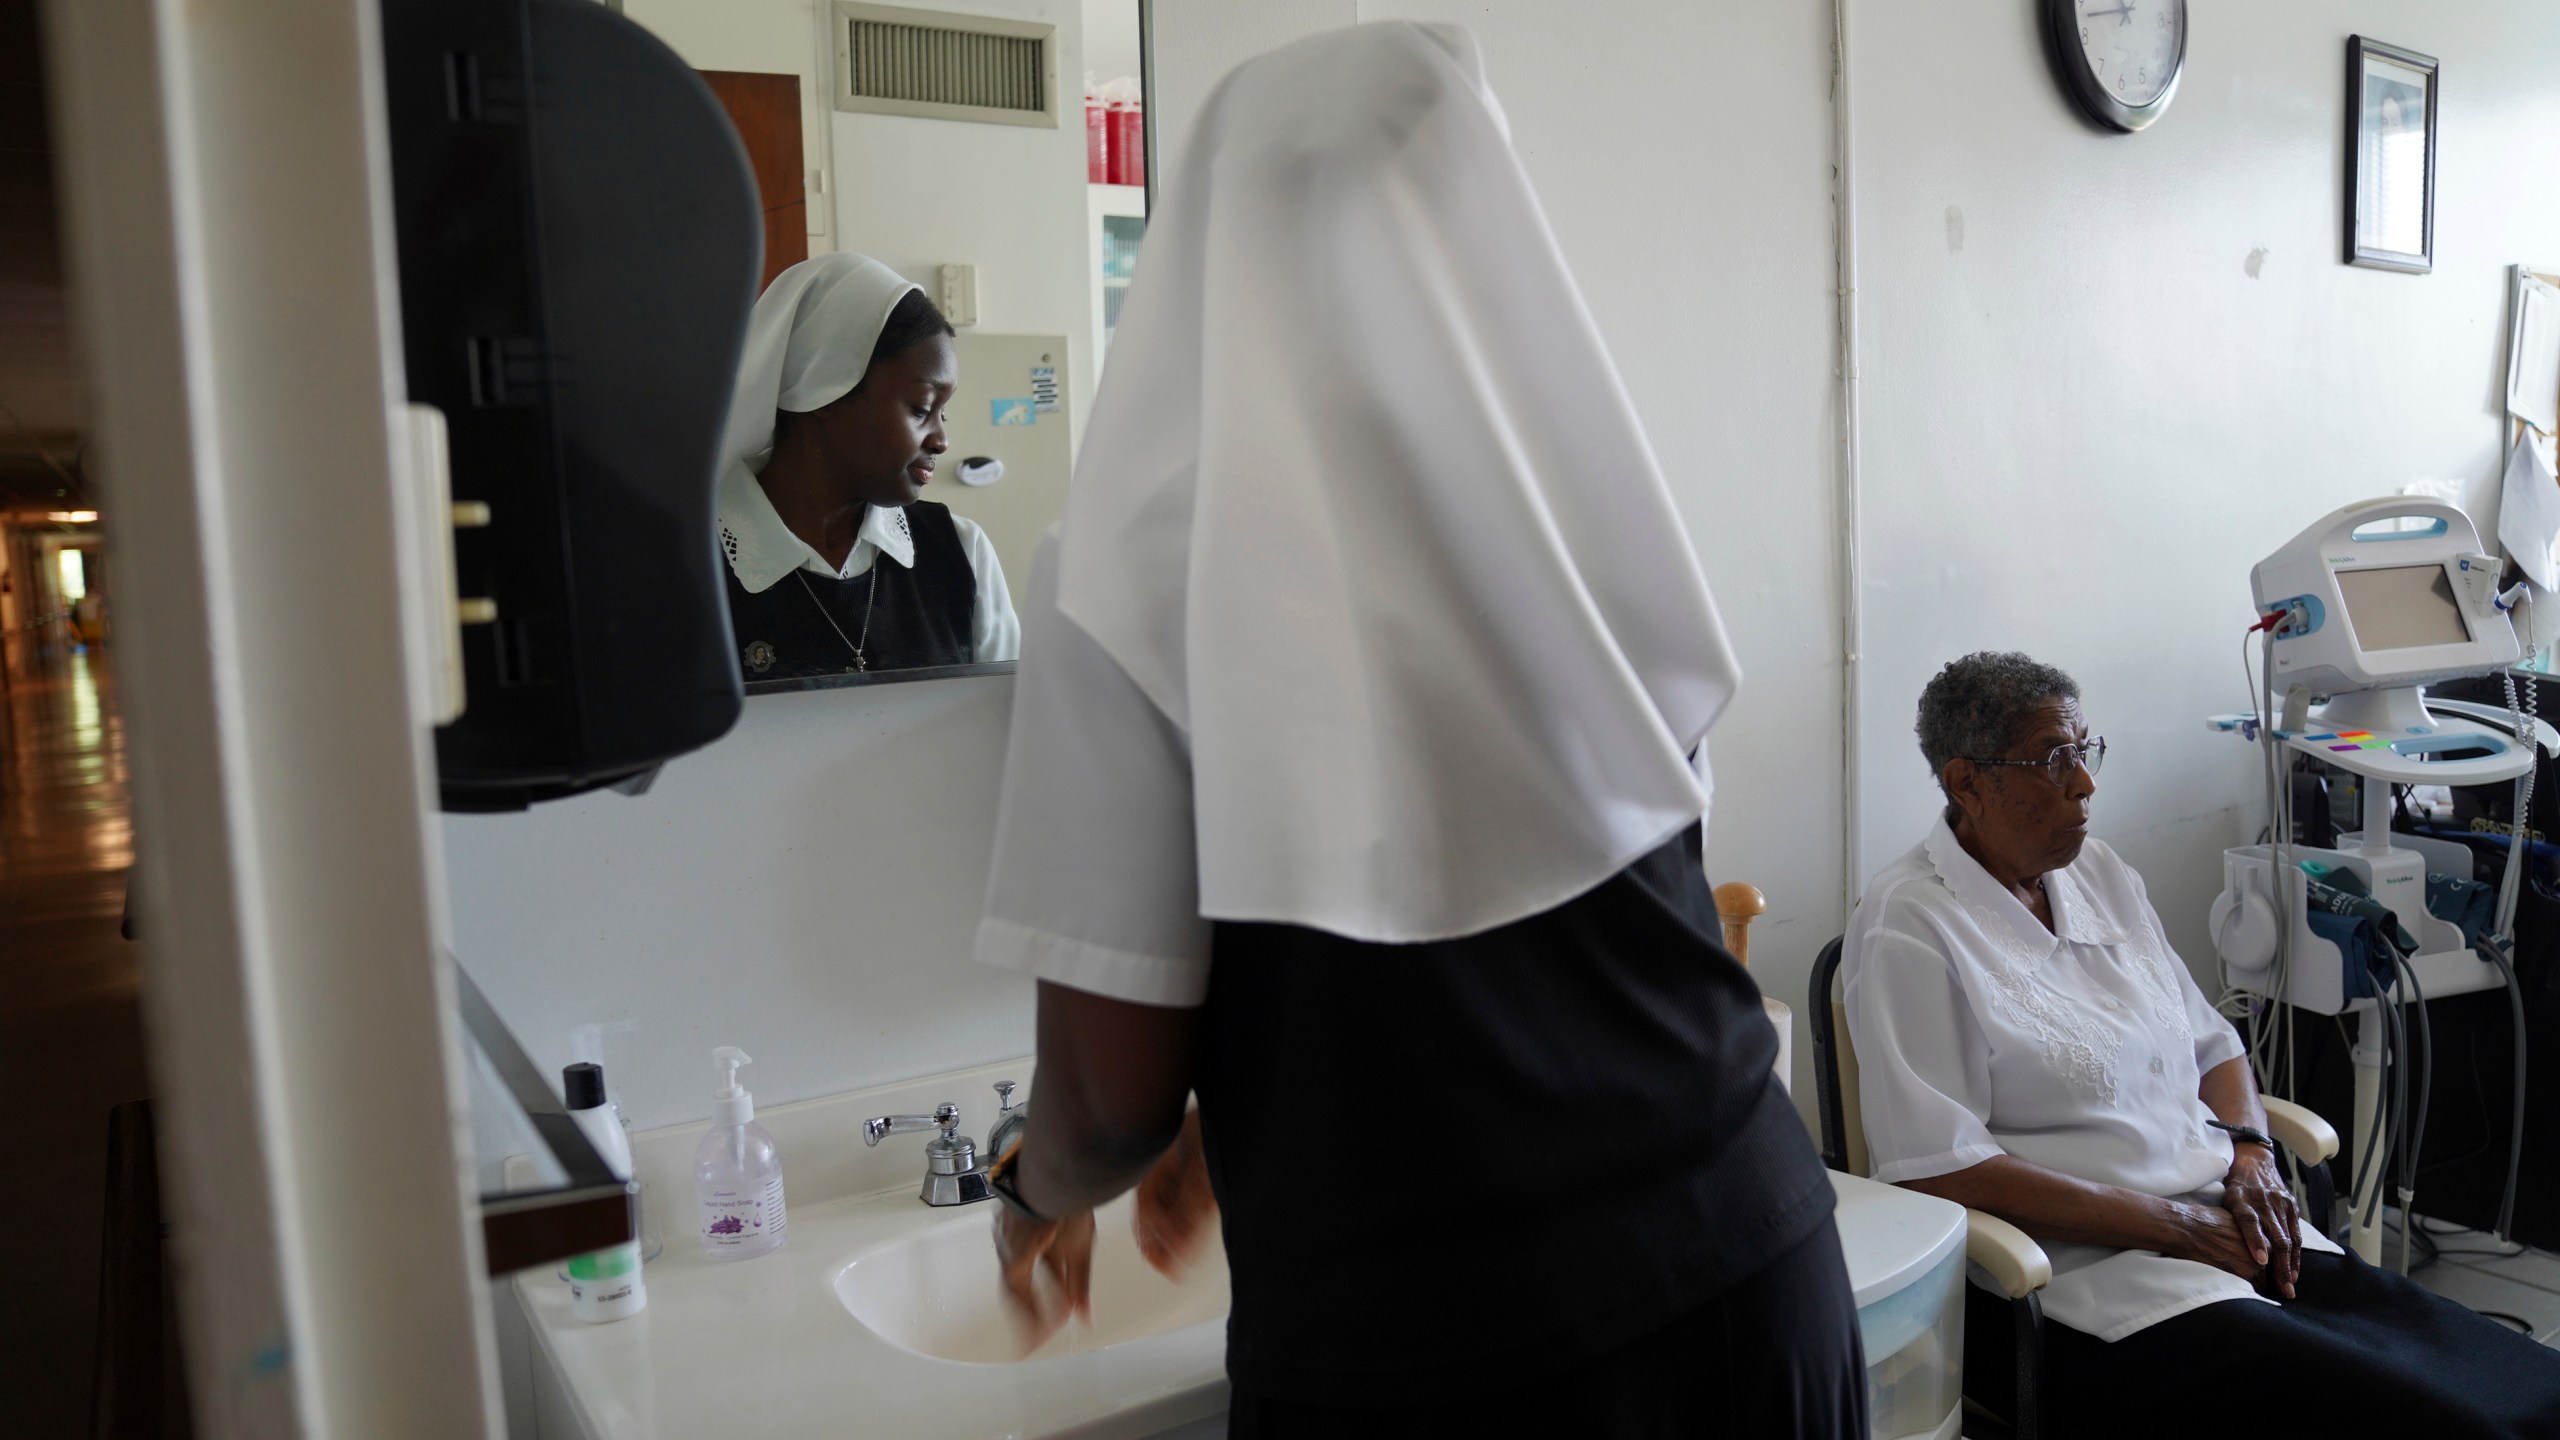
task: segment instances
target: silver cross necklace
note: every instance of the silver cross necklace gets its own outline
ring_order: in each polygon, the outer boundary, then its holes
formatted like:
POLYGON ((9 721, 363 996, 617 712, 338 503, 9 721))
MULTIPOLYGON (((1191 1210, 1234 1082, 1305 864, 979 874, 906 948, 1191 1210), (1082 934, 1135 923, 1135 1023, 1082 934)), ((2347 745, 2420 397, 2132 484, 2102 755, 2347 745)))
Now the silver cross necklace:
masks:
POLYGON ((793 573, 819 613, 852 651, 854 662, 848 673, 867 673, 865 650, 882 557, 875 555, 871 568, 860 641, 847 636, 806 579, 806 571, 795 567, 793 573))

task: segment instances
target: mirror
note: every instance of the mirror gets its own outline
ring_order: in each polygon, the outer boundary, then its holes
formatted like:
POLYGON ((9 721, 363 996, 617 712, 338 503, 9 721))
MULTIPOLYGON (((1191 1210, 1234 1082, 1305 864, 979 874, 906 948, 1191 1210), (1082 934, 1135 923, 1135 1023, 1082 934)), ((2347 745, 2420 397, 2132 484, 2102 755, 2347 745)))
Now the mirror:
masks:
POLYGON ((1038 539, 1062 512, 1068 475, 1146 223, 1145 0, 884 5, 828 0, 818 25, 749 21, 722 0, 627 0, 619 7, 698 70, 733 120, 756 176, 765 222, 764 284, 723 457, 718 521, 740 668, 749 695, 1009 669, 1020 643, 1012 606, 1038 539))

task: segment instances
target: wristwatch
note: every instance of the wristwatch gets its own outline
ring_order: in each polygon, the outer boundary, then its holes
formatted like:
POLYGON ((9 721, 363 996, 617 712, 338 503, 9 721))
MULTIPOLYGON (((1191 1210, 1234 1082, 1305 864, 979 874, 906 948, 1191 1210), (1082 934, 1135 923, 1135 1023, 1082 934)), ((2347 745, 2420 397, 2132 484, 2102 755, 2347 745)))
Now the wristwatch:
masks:
POLYGON ((2205 1122, 2207 1126, 2224 1132, 2235 1140, 2258 1144, 2272 1152, 2277 1149, 2277 1142, 2264 1131, 2244 1125, 2236 1125, 2216 1119, 2205 1122))

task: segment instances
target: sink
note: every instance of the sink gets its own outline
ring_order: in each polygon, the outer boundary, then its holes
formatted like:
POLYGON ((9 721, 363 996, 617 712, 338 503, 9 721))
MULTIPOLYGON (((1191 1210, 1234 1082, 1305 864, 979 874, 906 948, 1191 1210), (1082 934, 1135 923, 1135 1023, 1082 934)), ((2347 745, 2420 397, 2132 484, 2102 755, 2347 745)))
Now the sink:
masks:
POLYGON ((1189 1272, 1179 1281, 1168 1280, 1150 1267, 1138 1251, 1130 1224, 1135 1202, 1126 1195, 1098 1211, 1089 1322, 1073 1320, 1038 1351, 1025 1356, 1015 1320, 1003 1301, 991 1232, 998 1203, 973 1204, 941 1224, 869 1251, 837 1271, 832 1288, 843 1305, 863 1325, 903 1350, 941 1360, 973 1364, 1008 1364, 1087 1352, 1224 1320, 1230 1307, 1229 1278, 1219 1237, 1213 1226, 1189 1272))

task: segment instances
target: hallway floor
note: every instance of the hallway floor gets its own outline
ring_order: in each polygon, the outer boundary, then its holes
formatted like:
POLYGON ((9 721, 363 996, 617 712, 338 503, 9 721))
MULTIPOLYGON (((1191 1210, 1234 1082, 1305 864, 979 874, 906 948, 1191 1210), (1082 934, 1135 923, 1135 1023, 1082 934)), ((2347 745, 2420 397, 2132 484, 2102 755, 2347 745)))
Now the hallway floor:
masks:
POLYGON ((0 1096, 0 1195, 14 1196, 32 1225, 7 1255, 0 1285, 0 1430, 24 1440, 69 1440, 87 1435, 109 1108, 147 1094, 135 956, 118 929, 132 845, 123 731, 107 659, 95 653, 67 658, 51 675, 13 675, 0 696, 0 1096))

